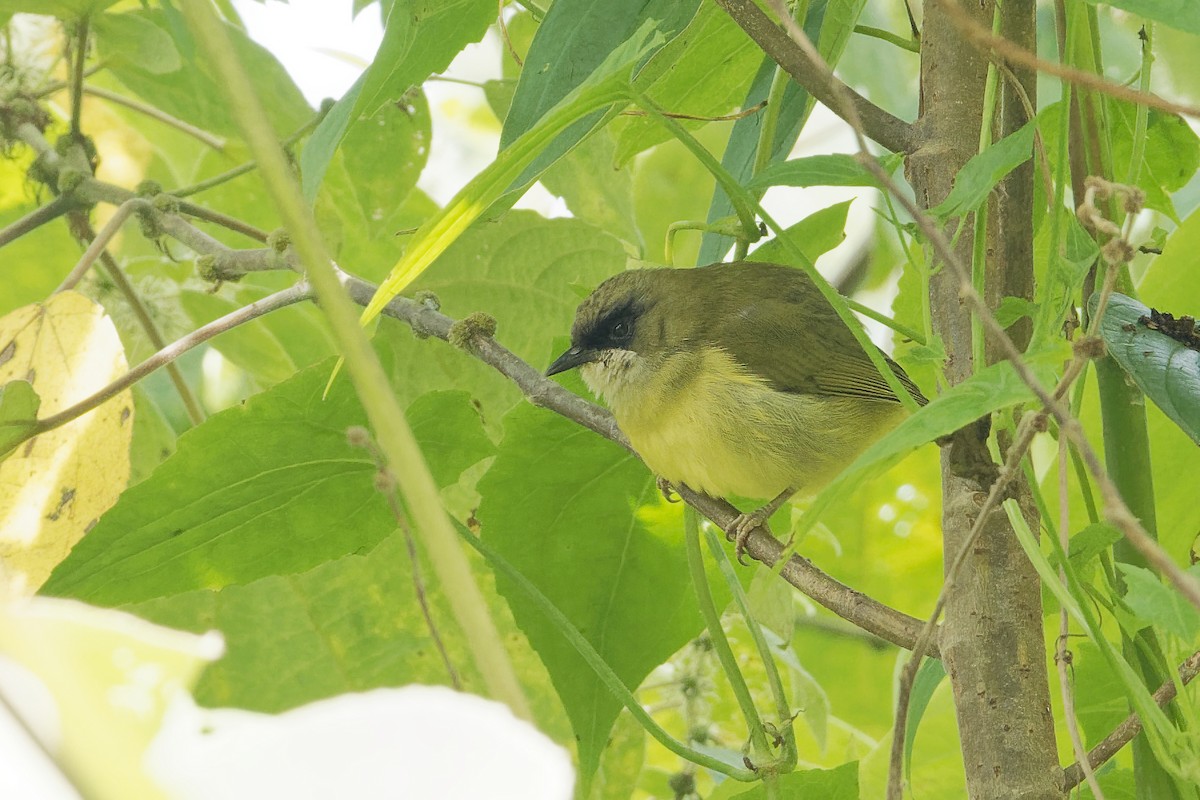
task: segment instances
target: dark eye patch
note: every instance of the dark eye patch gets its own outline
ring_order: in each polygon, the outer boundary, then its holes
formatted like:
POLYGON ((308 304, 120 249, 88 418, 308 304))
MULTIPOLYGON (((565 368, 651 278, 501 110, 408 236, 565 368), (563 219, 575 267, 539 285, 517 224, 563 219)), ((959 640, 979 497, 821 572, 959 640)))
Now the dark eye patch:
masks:
POLYGON ((590 325, 584 340, 588 346, 598 349, 623 346, 632 339, 636 322, 642 310, 632 300, 613 308, 590 325))

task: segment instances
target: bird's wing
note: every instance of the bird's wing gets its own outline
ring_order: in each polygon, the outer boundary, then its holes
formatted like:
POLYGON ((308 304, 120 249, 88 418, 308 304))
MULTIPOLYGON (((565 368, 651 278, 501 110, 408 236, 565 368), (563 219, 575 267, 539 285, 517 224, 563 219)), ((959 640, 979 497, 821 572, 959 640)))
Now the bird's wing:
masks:
MULTIPOLYGON (((772 298, 730 296, 733 302, 711 322, 710 335, 713 342, 725 347, 733 357, 753 373, 764 377, 774 388, 786 392, 862 398, 898 402, 897 398, 852 334, 833 309, 814 287, 812 291, 784 290, 772 298)), ((885 356, 885 360, 905 388, 923 405, 928 401, 899 365, 885 356)), ((797 270, 795 274, 807 282, 808 278, 797 270)))

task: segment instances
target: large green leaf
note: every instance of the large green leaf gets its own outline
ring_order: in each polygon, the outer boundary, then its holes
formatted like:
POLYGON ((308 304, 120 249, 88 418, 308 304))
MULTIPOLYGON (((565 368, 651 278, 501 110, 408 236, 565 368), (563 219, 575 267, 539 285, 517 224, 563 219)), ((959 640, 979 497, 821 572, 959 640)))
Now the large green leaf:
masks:
MULTIPOLYGON (((1200 350, 1159 330, 1154 330, 1141 322, 1151 314, 1151 309, 1139 302, 1120 294, 1113 294, 1100 325, 1100 333, 1113 357, 1138 385, 1144 393, 1196 442, 1200 444, 1200 350)), ((1091 306, 1094 312, 1096 297, 1092 298, 1091 306)), ((1182 316, 1187 312, 1181 309, 1176 316, 1182 316)))
MULTIPOLYGON (((1152 109, 1147 115, 1142 163, 1136 166, 1137 176, 1136 185, 1145 192, 1147 207, 1159 211, 1177 220, 1175 209, 1169 193, 1180 190, 1200 168, 1200 139, 1180 116, 1152 109)), ((1114 173, 1119 181, 1125 182, 1133 170, 1132 162, 1138 108, 1132 103, 1105 97, 1103 101, 1114 173)), ((1039 113, 1039 124, 1045 142, 1048 157, 1052 160, 1057 157, 1061 104, 1056 102, 1039 113)))
MULTIPOLYGON (((497 459, 479 484, 482 501, 477 514, 485 542, 533 583, 573 623, 627 686, 635 689, 648 673, 701 631, 702 623, 687 573, 679 509, 665 507, 650 473, 633 455, 573 423, 523 404, 506 415, 504 437, 497 459)), ((582 784, 588 784, 621 706, 595 677, 584 661, 520 590, 499 578, 496 586, 508 600, 516 621, 543 659, 576 733, 582 784)))
MULTIPOLYGON (((348 380, 321 400, 329 364, 314 367, 239 406, 214 416, 179 439, 177 452, 149 478, 129 490, 60 564, 43 588, 46 594, 77 597, 99 605, 134 603, 197 589, 216 589, 269 576, 299 573, 331 559, 372 548, 393 531, 395 524, 384 497, 374 489, 375 464, 367 452, 346 442, 346 428, 367 422, 348 380)), ((451 483, 463 469, 491 453, 490 444, 465 393, 427 395, 411 405, 407 414, 436 476, 451 483)))
MULTIPOLYGON (((143 10, 127 12, 126 16, 143 21, 169 37, 183 64, 179 69, 161 74, 156 72, 166 64, 161 58, 145 66, 128 59, 114 63, 108 68, 126 87, 151 104, 177 117, 217 134, 238 138, 240 132, 214 68, 202 58, 197 44, 176 10, 168 6, 160 10, 143 10)), ((313 112, 286 71, 269 51, 254 42, 240 29, 227 24, 226 29, 238 58, 250 79, 276 132, 282 138, 303 124, 313 112)))
POLYGON ((161 28, 141 15, 125 13, 121 14, 103 14, 93 20, 92 25, 99 56, 110 66, 123 63, 153 74, 171 73, 181 68, 182 64, 179 53, 169 35, 161 28))
MULTIPOLYGON (((1153 625, 1178 637, 1186 644, 1192 644, 1200 633, 1200 613, 1176 588, 1166 585, 1153 571, 1128 564, 1118 563, 1117 567, 1122 572, 1127 588, 1125 602, 1144 625, 1153 625)), ((1200 574, 1200 567, 1193 566, 1189 571, 1194 575, 1200 574)))
POLYGON ((301 158, 302 185, 305 196, 312 201, 328 165, 348 130, 362 119, 372 119, 388 101, 400 101, 407 91, 423 82, 430 74, 443 70, 465 45, 480 40, 497 13, 496 4, 490 0, 396 0, 388 15, 383 40, 370 66, 338 102, 314 132, 301 158))

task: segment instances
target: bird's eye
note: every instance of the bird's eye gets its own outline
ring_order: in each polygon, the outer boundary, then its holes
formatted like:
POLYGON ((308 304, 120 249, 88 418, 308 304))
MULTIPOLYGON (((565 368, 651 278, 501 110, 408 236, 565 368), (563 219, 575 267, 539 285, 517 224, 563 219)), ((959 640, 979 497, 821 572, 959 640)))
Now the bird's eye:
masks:
POLYGON ((611 335, 617 339, 624 339, 630 334, 630 327, 627 321, 622 320, 614 324, 611 330, 611 335))

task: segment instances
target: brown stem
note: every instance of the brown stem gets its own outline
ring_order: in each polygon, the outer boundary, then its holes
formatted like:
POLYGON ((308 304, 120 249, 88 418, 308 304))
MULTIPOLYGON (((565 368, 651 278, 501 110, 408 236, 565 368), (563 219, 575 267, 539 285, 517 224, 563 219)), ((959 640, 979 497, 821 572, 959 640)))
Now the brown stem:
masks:
MULTIPOLYGON (((1142 722, 1136 714, 1130 714, 1104 739, 1088 752, 1088 762, 1094 770, 1111 758, 1142 731, 1142 722)), ((1197 651, 1181 664, 1178 670, 1180 682, 1186 687, 1200 672, 1200 651, 1197 651)), ((1161 707, 1165 706, 1176 698, 1178 690, 1174 680, 1167 680, 1152 695, 1154 702, 1161 707)), ((1079 763, 1071 765, 1064 770, 1063 792, 1069 792, 1084 780, 1084 771, 1079 763)))

